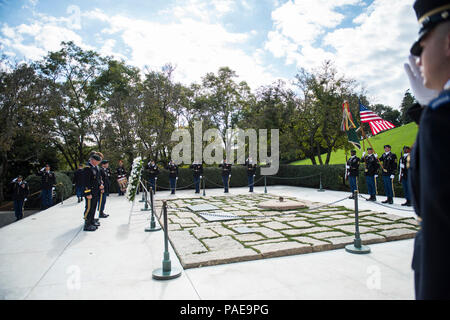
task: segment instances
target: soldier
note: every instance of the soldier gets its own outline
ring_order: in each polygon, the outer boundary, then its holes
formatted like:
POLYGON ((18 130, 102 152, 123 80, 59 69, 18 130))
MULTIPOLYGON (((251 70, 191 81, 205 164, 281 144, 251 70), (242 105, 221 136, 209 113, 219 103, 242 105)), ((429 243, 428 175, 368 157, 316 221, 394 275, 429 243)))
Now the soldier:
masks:
POLYGON ((248 167, 247 168, 247 174, 248 180, 249 192, 253 192, 254 184, 254 178, 256 174, 257 165, 253 163, 252 159, 250 156, 245 162, 244 166, 248 167))
POLYGON ((16 222, 17 221, 23 218, 23 208, 29 194, 29 188, 27 183, 24 179, 23 181, 23 176, 20 175, 12 181, 13 186, 13 190, 12 197, 14 204, 14 209, 16 218, 16 222))
POLYGON ((52 193, 55 188, 56 182, 56 178, 54 172, 50 170, 50 166, 51 165, 47 164, 36 174, 41 177, 41 190, 42 188, 41 197, 41 204, 42 210, 44 210, 52 206, 53 204, 53 195, 52 193))
POLYGON ((224 193, 228 193, 229 191, 229 184, 231 177, 231 168, 232 164, 227 163, 227 162, 224 158, 223 163, 219 164, 219 169, 221 166, 222 170, 222 177, 224 188, 224 193))
MULTIPOLYGON (((124 188, 124 184, 122 184, 118 181, 126 181, 126 177, 127 173, 124 167, 124 165, 123 160, 119 160, 118 165, 119 163, 119 167, 116 170, 118 183, 119 187, 118 195, 120 196, 124 195, 124 192, 121 190, 124 188)), ((126 185, 126 182, 125 183, 126 185)))
POLYGON ((200 179, 202 178, 203 172, 203 167, 201 163, 195 162, 191 165, 190 164, 190 169, 193 169, 193 174, 195 186, 195 193, 200 193, 200 179))
POLYGON ((397 165, 396 161, 398 156, 391 152, 391 145, 385 145, 384 147, 385 153, 380 157, 380 161, 383 162, 383 168, 382 173, 383 183, 385 191, 387 198, 384 202, 383 200, 382 203, 386 203, 393 204, 393 180, 395 176, 395 173, 397 165))
POLYGON ((104 213, 105 204, 108 196, 109 196, 110 186, 110 182, 111 172, 109 168, 109 161, 107 160, 102 160, 100 164, 101 165, 100 170, 101 177, 104 189, 103 188, 103 192, 100 192, 99 197, 100 198, 98 207, 99 213, 99 218, 106 218, 110 215, 104 213))
POLYGON ((73 183, 75 186, 76 194, 78 199, 77 203, 82 202, 83 198, 83 179, 82 181, 83 175, 83 167, 84 167, 82 163, 80 163, 78 168, 75 172, 74 174, 73 183))
POLYGON ((379 163, 377 159, 377 154, 373 154, 373 150, 370 146, 367 150, 367 156, 363 151, 362 157, 365 164, 365 172, 366 182, 368 187, 368 191, 370 198, 366 201, 376 201, 376 179, 378 176, 379 163))
POLYGON ((359 172, 360 158, 356 156, 356 150, 351 150, 351 156, 348 160, 346 166, 346 174, 348 178, 350 184, 352 195, 348 198, 350 199, 354 199, 354 191, 358 189, 357 182, 357 178, 359 174, 359 172))
POLYGON ((401 205, 404 206, 411 206, 409 191, 408 178, 408 172, 407 165, 409 157, 410 148, 408 146, 404 146, 403 151, 404 153, 402 157, 400 158, 399 163, 399 181, 402 185, 403 186, 404 196, 406 200, 407 201, 401 205))
POLYGON ((101 178, 101 174, 98 168, 98 164, 99 164, 101 160, 100 156, 96 154, 91 154, 88 164, 83 170, 84 192, 85 201, 84 220, 85 220, 84 231, 95 231, 100 224, 94 220, 99 194, 103 191, 103 187, 101 178))
POLYGON ((419 218, 421 227, 416 236, 412 266, 415 272, 415 287, 416 299, 435 299, 439 300, 450 299, 450 255, 447 254, 450 243, 450 211, 448 207, 450 172, 448 164, 450 145, 448 137, 448 128, 450 121, 450 56, 449 52, 450 26, 450 5, 448 0, 417 0, 414 4, 414 9, 420 25, 419 38, 413 45, 411 49, 410 64, 404 64, 415 97, 422 107, 413 104, 414 110, 422 110, 416 141, 411 150, 409 173, 408 178, 411 189, 411 201, 419 218))
POLYGON ((178 179, 178 166, 172 161, 174 160, 170 160, 169 164, 166 167, 167 170, 169 170, 169 177, 171 192, 171 194, 175 194, 176 187, 176 183, 178 179))
POLYGON ((156 193, 156 184, 157 176, 159 173, 159 169, 154 160, 153 160, 147 164, 147 170, 149 170, 149 179, 150 185, 152 189, 154 194, 156 193))

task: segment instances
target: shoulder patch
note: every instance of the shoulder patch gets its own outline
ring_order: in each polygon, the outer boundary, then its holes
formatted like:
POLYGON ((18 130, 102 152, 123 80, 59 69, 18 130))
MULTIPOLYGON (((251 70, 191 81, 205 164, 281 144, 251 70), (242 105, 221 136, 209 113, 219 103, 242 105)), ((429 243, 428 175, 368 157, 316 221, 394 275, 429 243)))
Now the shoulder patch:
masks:
POLYGON ((430 106, 431 109, 434 110, 438 109, 438 108, 448 104, 450 103, 450 90, 447 90, 442 93, 435 99, 431 101, 430 106))

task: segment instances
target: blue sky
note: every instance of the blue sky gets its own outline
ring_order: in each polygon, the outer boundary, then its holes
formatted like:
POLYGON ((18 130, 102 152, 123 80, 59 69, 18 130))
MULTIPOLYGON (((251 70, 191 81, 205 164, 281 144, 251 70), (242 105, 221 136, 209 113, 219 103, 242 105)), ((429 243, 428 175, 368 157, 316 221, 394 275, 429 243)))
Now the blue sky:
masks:
POLYGON ((398 108, 409 84, 403 70, 403 63, 407 61, 409 47, 416 37, 418 26, 412 7, 413 0, 183 0, 114 1, 110 0, 88 1, 0 0, 0 48, 2 53, 17 61, 41 59, 48 51, 58 51, 60 42, 71 40, 82 47, 95 50, 103 55, 112 55, 143 69, 159 70, 166 62, 176 66, 174 80, 187 84, 200 81, 207 72, 216 72, 222 66, 228 66, 237 72, 241 80, 247 81, 253 90, 281 79, 289 85, 300 68, 311 70, 320 66, 325 59, 332 59, 340 73, 361 83, 362 89, 373 103, 382 103, 398 108))

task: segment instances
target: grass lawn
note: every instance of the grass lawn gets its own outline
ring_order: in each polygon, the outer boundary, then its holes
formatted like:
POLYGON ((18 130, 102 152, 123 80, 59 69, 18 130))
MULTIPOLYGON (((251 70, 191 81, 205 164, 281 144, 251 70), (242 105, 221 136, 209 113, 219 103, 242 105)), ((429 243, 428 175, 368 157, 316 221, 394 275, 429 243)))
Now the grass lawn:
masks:
MULTIPOLYGON (((391 145, 392 149, 391 151, 400 157, 403 146, 410 146, 414 143, 418 129, 417 125, 413 122, 381 133, 370 138, 369 139, 376 153, 380 156, 384 151, 383 146, 387 144, 391 145)), ((341 149, 331 153, 330 164, 345 164, 346 162, 345 150, 341 149)), ((290 163, 292 165, 311 165, 312 163, 310 159, 303 159, 305 160, 300 160, 290 163)), ((362 156, 363 149, 360 150, 356 149, 358 158, 362 156)), ((370 146, 368 142, 364 142, 366 150, 370 146)), ((324 163, 326 159, 326 154, 322 154, 322 159, 324 163)), ((319 164, 318 157, 316 157, 317 164, 319 164)), ((363 148, 363 144, 361 141, 361 148, 363 148)), ((348 157, 350 157, 350 153, 348 150, 348 157)))

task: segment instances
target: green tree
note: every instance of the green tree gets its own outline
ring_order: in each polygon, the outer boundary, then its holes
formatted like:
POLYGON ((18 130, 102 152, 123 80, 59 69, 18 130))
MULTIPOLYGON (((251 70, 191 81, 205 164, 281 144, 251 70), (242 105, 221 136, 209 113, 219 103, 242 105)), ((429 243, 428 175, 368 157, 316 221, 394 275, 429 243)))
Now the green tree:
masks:
POLYGON ((400 120, 401 120, 401 124, 406 124, 412 122, 412 120, 407 113, 408 109, 416 102, 414 96, 410 93, 409 89, 405 92, 400 108, 401 113, 400 120))

